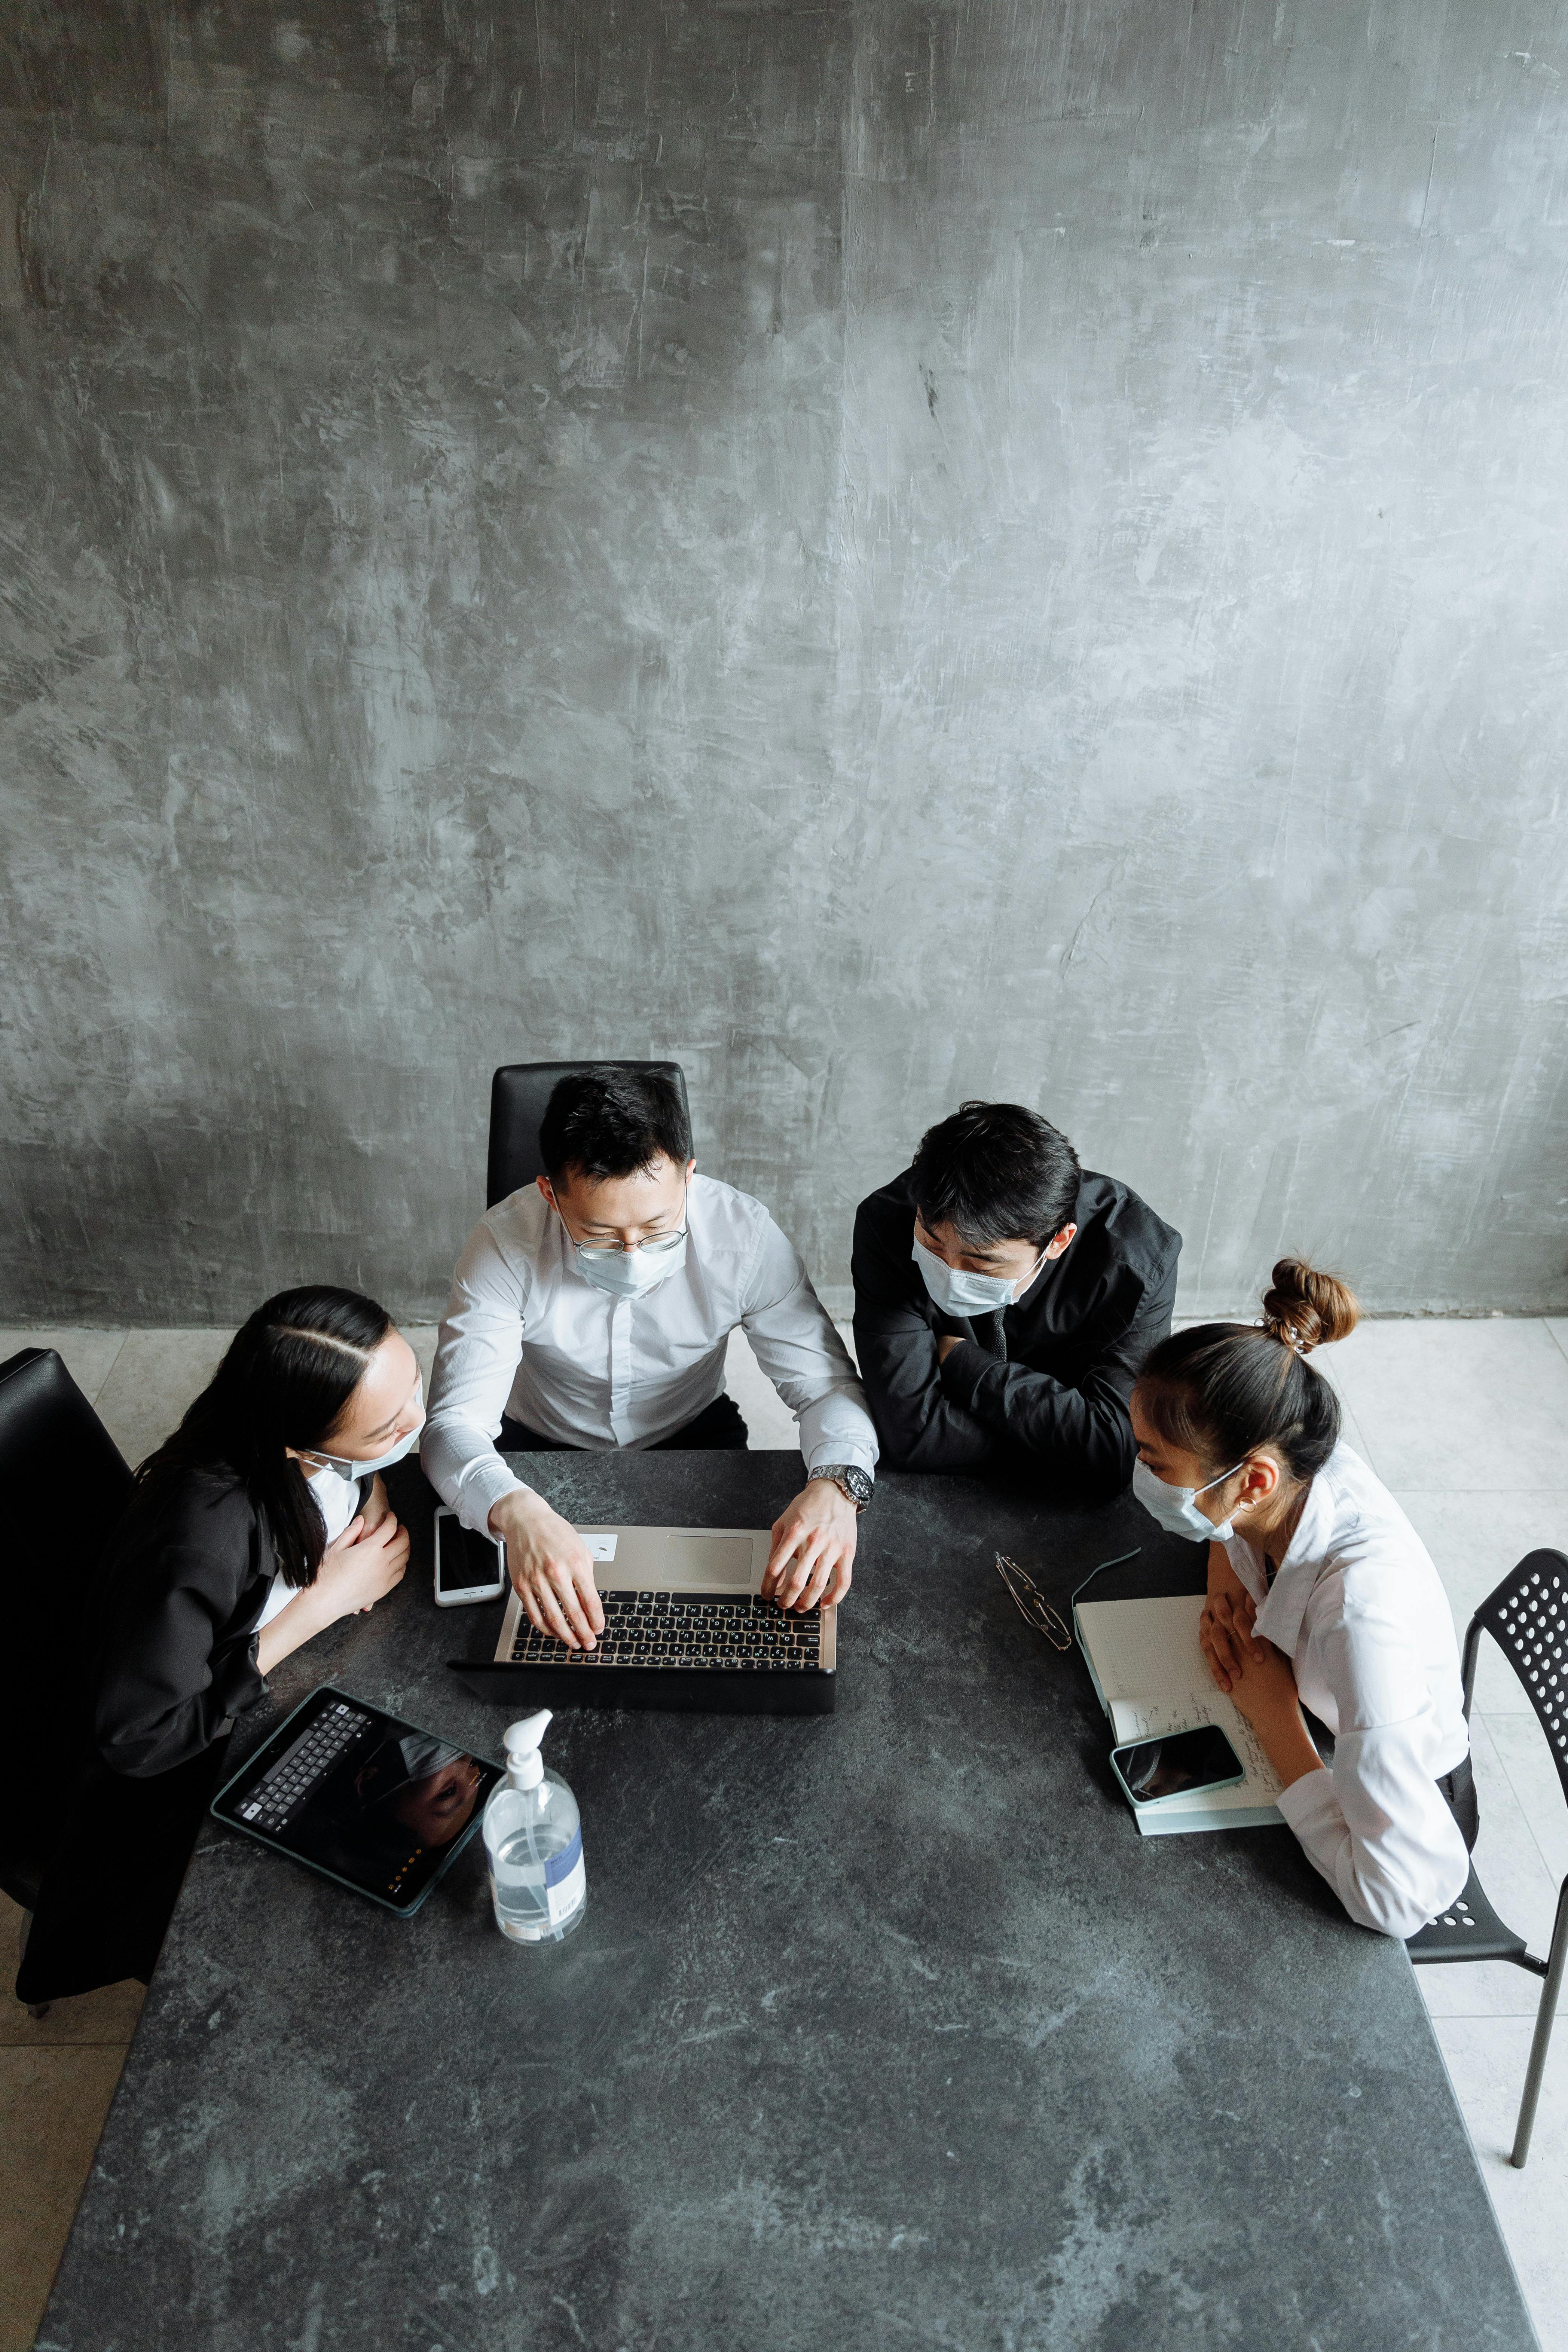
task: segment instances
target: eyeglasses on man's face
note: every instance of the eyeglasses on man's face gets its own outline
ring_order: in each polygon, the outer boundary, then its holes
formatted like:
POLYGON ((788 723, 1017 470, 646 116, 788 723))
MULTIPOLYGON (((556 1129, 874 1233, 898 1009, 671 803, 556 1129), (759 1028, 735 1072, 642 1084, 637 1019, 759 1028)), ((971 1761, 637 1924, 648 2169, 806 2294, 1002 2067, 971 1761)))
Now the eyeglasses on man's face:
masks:
POLYGON ((999 1552, 994 1555, 994 1565, 1017 1609, 1033 1629, 1044 1634, 1059 1652, 1072 1647, 1072 1634, 1059 1613, 1045 1598, 1026 1570, 1008 1556, 999 1552))
POLYGON ((649 1256, 657 1258, 668 1255, 687 1238, 689 1229, 683 1224, 676 1233, 648 1235, 635 1243, 628 1244, 621 1241, 574 1242, 581 1256, 592 1259, 605 1259, 639 1250, 649 1256))

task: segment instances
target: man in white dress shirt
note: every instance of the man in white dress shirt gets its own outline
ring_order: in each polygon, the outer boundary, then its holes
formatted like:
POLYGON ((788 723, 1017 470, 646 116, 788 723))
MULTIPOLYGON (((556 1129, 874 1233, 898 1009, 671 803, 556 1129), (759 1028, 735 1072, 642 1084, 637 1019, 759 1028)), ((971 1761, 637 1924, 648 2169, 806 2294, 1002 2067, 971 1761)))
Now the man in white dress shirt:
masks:
POLYGON ((605 1067, 568 1075, 554 1087, 539 1135, 546 1175, 488 1210, 458 1259, 436 1360, 421 1459, 428 1476, 465 1525, 504 1538, 510 1578, 533 1624, 574 1646, 594 1647, 604 1622, 588 1550, 577 1532, 502 1461, 496 1440, 508 1450, 745 1446, 745 1423, 722 1388, 726 1342, 737 1325, 798 1422, 807 1484, 776 1522, 763 1592, 797 1610, 840 1600, 850 1585, 858 1511, 870 1500, 878 1445, 858 1379, 797 1254, 760 1202, 696 1171, 680 1094, 661 1074, 605 1067))

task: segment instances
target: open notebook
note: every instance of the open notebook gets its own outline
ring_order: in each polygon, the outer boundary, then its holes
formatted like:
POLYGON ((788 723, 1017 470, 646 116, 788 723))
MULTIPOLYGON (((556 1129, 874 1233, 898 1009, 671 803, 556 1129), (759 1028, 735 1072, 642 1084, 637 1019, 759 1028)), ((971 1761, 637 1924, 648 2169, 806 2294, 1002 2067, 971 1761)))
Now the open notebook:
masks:
POLYGON ((1228 1696, 1216 1689, 1198 1645, 1198 1625, 1205 1598, 1194 1594, 1133 1601, 1079 1603, 1074 1610, 1075 1630, 1118 1745, 1212 1724, 1224 1732, 1247 1769, 1245 1780, 1231 1786, 1192 1794, 1189 1802, 1132 1809, 1141 1834, 1151 1835, 1283 1823, 1275 1801, 1281 1786, 1251 1727, 1228 1696))

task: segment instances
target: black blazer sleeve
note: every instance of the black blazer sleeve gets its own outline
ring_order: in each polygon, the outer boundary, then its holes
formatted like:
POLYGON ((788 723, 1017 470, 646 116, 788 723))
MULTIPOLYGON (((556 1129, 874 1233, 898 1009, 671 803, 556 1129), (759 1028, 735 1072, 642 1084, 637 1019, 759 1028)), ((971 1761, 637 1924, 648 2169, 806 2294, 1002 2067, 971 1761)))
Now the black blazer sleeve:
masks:
POLYGON ((900 1249, 889 1239, 889 1218, 879 1194, 861 1202, 855 1222, 852 1255, 856 1353, 885 1469, 927 1472, 970 1471, 994 1459, 1001 1450, 997 1434, 960 1398, 945 1390, 937 1351, 939 1333, 932 1319, 910 1297, 908 1242, 900 1249))
POLYGON ((150 1511, 132 1505, 105 1562, 102 1576, 103 1633, 93 1735, 98 1752, 115 1772, 137 1778, 153 1776, 187 1761, 212 1744, 225 1720, 254 1704, 268 1688, 257 1666, 255 1623, 277 1563, 265 1525, 240 1487, 198 1472, 190 1474, 150 1511))
POLYGON ((1120 1305, 1112 1297, 1094 1318, 1106 1323, 1106 1333, 1089 1365, 1070 1386, 1023 1364, 999 1361, 971 1339, 951 1351, 941 1368, 942 1387, 955 1405, 1038 1463, 1057 1470, 1087 1496, 1110 1498, 1130 1484, 1137 1452, 1129 1411, 1131 1390, 1145 1355, 1170 1330, 1176 1285, 1174 1256, 1150 1286, 1128 1276, 1124 1286, 1134 1295, 1120 1305))

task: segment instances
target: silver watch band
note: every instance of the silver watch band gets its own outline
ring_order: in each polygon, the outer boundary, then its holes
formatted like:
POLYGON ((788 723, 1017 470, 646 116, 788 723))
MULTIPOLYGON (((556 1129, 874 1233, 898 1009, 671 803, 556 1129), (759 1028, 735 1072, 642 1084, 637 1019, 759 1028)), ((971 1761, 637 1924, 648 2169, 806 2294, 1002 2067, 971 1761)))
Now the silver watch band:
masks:
MULTIPOLYGON (((858 1514, 864 1510, 870 1496, 862 1497, 857 1495, 848 1482, 848 1474, 855 1465, 839 1464, 821 1465, 808 1473, 808 1483, 816 1479, 828 1479, 835 1483, 858 1514)), ((855 1472, 868 1486, 871 1486, 873 1483, 865 1472, 855 1472)))

